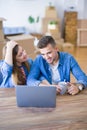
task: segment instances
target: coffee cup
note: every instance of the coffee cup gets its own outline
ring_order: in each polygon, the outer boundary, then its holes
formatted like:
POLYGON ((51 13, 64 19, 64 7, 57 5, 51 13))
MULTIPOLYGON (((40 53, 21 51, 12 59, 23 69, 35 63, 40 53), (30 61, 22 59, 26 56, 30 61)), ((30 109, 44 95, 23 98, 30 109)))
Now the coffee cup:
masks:
POLYGON ((68 88, 67 87, 67 82, 61 81, 63 82, 59 82, 58 84, 61 89, 60 95, 61 94, 62 95, 66 93, 68 88))

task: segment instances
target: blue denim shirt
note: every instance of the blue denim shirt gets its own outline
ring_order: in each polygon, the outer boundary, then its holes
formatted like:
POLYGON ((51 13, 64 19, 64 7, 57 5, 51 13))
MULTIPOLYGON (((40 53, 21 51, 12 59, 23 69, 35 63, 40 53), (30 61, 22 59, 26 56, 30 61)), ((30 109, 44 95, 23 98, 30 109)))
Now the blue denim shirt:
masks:
POLYGON ((0 73, 0 86, 3 81, 3 76, 1 72, 0 73))
POLYGON ((1 71, 2 63, 3 65, 3 60, 0 60, 0 86, 3 81, 3 76, 1 71))
MULTIPOLYGON (((12 74, 13 67, 9 65, 8 65, 4 60, 1 68, 1 72, 3 76, 3 81, 0 86, 0 88, 11 88, 15 86, 14 82, 12 80, 12 76, 11 78, 12 74)), ((31 67, 33 62, 32 59, 28 59, 28 63, 29 63, 31 69, 31 67)), ((29 73, 24 66, 23 67, 25 71, 26 76, 28 76, 28 72, 29 73)))
MULTIPOLYGON (((75 82, 79 83, 82 83, 84 86, 85 88, 87 85, 87 77, 86 75, 81 69, 77 62, 72 55, 69 54, 64 52, 58 52, 59 56, 59 62, 58 69, 60 76, 61 81, 71 82, 70 81, 70 77, 71 71, 72 73, 76 79, 77 81, 75 82)), ((27 79, 27 85, 40 85, 38 84, 42 81, 40 79, 39 81, 39 77, 42 75, 43 76, 42 80, 45 79, 51 84, 52 84, 52 78, 51 71, 49 65, 46 61, 40 54, 35 60, 32 67, 29 75, 27 79)))

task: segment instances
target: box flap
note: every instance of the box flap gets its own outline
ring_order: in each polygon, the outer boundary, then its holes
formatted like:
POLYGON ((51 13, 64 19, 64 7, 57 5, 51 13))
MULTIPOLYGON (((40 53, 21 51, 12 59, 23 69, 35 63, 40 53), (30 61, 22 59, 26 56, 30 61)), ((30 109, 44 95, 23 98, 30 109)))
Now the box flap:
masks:
POLYGON ((0 17, 0 21, 6 21, 6 19, 2 17, 0 17))

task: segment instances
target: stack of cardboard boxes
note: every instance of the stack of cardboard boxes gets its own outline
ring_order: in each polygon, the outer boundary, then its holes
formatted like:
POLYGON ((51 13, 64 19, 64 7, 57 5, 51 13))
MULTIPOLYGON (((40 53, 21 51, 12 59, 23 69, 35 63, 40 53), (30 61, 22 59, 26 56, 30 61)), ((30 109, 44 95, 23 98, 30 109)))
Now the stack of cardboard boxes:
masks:
POLYGON ((42 30, 43 34, 44 34, 49 31, 52 32, 52 34, 56 33, 56 36, 58 34, 59 26, 60 19, 57 17, 57 13, 55 7, 53 6, 48 6, 47 8, 46 6, 45 12, 45 16, 42 20, 42 30), (56 26, 56 28, 54 30, 52 29, 49 30, 48 27, 49 23, 51 25, 55 24, 56 26), (53 32, 53 31, 54 31, 55 32, 53 32))
POLYGON ((3 29, 3 22, 5 19, 4 18, 0 18, 0 59, 2 59, 2 51, 4 44, 5 46, 4 42, 5 42, 3 29))
POLYGON ((56 21, 52 21, 48 23, 48 33, 50 33, 56 41, 57 38, 59 40, 61 36, 60 34, 59 25, 56 21))
POLYGON ((64 39, 62 37, 61 39, 60 25, 60 20, 57 16, 57 13, 55 7, 51 6, 47 6, 49 7, 46 7, 45 12, 45 16, 42 20, 42 30, 43 34, 52 35, 52 36, 55 40, 57 44, 59 51, 69 52, 69 53, 73 54, 74 50, 74 46, 69 42, 64 43, 64 39))
POLYGON ((3 26, 3 22, 5 19, 4 18, 0 18, 0 43, 4 43, 5 39, 4 38, 3 26))
POLYGON ((52 36, 55 40, 57 44, 58 42, 58 46, 59 50, 62 50, 62 45, 64 41, 61 37, 60 28, 60 20, 57 16, 57 12, 54 6, 48 6, 47 8, 46 6, 45 12, 45 16, 42 20, 42 32, 43 34, 52 35, 52 36))

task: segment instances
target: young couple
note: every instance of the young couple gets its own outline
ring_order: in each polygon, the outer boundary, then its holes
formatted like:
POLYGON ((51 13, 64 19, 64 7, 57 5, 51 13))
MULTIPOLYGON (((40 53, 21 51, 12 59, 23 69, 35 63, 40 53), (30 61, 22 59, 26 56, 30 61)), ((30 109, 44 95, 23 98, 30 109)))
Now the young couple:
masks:
POLYGON ((39 48, 40 53, 33 62, 32 59, 28 58, 26 53, 24 49, 14 41, 7 42, 6 46, 5 47, 5 57, 1 68, 1 72, 3 76, 3 80, 1 84, 1 87, 14 87, 16 83, 17 84, 21 85, 20 84, 24 85, 25 84, 33 86, 55 86, 57 91, 57 93, 61 93, 61 88, 59 84, 59 82, 65 81, 69 86, 67 92, 72 95, 78 94, 81 90, 87 87, 87 77, 86 75, 81 69, 77 62, 72 55, 69 54, 64 52, 59 52, 58 48, 56 46, 55 40, 50 36, 43 36, 39 41, 37 45, 38 50, 39 48), (77 81, 75 83, 71 83, 70 80, 70 75, 71 71, 77 81))

